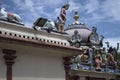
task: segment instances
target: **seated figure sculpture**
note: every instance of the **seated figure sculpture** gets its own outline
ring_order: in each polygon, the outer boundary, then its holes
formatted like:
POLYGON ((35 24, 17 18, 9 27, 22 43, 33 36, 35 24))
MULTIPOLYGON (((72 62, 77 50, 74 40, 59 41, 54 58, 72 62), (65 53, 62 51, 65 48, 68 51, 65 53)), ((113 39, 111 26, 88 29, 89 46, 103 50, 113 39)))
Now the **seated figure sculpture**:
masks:
POLYGON ((77 30, 75 30, 74 32, 74 36, 73 34, 72 37, 70 41, 69 41, 71 46, 74 46, 78 48, 80 47, 80 44, 82 39, 80 35, 79 35, 77 30))
POLYGON ((88 52, 90 52, 89 49, 90 48, 86 49, 85 48, 83 55, 82 53, 79 60, 81 61, 79 61, 80 67, 81 69, 86 70, 90 70, 91 64, 92 64, 91 61, 92 63, 91 56, 90 54, 92 54, 88 52), (90 60, 90 61, 89 62, 89 60, 90 60))

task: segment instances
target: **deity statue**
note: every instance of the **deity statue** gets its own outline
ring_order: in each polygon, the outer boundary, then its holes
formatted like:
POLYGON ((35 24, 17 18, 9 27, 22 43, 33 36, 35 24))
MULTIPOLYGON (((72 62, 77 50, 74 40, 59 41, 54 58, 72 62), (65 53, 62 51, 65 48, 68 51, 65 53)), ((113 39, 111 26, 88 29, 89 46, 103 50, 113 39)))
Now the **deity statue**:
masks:
POLYGON ((114 50, 111 46, 108 51, 108 54, 106 56, 106 63, 109 67, 114 68, 118 67, 117 66, 117 63, 114 58, 113 53, 114 50))
POLYGON ((93 61, 92 62, 93 58, 93 49, 91 48, 89 48, 89 54, 88 63, 90 63, 90 65, 93 61))
POLYGON ((55 21, 55 26, 56 24, 57 29, 59 32, 63 32, 65 22, 67 18, 66 17, 66 10, 70 9, 69 8, 69 4, 64 4, 66 5, 63 5, 60 11, 60 16, 56 18, 58 19, 55 21))
POLYGON ((102 44, 104 37, 103 35, 99 36, 101 37, 100 40, 97 32, 97 28, 96 27, 92 27, 92 32, 90 36, 90 41, 92 44, 92 45, 100 47, 104 46, 103 45, 103 42, 102 44))
POLYGON ((71 46, 74 46, 78 48, 80 47, 80 44, 82 39, 80 35, 77 30, 75 30, 73 35, 72 36, 71 40, 69 41, 71 46))
POLYGON ((84 63, 88 63, 89 55, 89 49, 86 49, 81 57, 81 61, 84 63))
POLYGON ((95 44, 99 42, 99 36, 98 38, 97 28, 96 27, 92 27, 92 32, 90 36, 90 42, 93 44, 95 44))
POLYGON ((60 18, 61 18, 63 22, 65 22, 67 18, 66 17, 66 10, 70 9, 69 8, 69 4, 66 4, 62 6, 60 13, 60 18))
POLYGON ((71 59, 71 64, 72 62, 71 69, 77 70, 79 67, 79 63, 78 58, 80 57, 76 56, 73 56, 71 59))
POLYGON ((101 71, 101 67, 102 63, 101 55, 99 54, 101 54, 100 50, 97 50, 96 55, 94 58, 95 62, 95 67, 96 71, 101 71))
POLYGON ((101 53, 102 63, 103 67, 105 65, 105 61, 106 59, 105 60, 106 56, 105 46, 102 50, 101 48, 101 53))

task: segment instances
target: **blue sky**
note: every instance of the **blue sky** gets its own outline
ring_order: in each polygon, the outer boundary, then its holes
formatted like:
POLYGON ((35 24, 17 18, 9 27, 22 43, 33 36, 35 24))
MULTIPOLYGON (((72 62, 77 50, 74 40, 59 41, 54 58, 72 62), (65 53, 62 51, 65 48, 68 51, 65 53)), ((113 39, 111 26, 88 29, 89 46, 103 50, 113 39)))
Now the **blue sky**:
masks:
POLYGON ((84 22, 90 29, 94 26, 96 26, 98 30, 98 33, 103 35, 105 36, 105 40, 103 41, 110 41, 112 46, 113 44, 115 47, 117 42, 119 42, 120 44, 120 0, 0 0, 3 4, 2 6, 6 8, 6 11, 13 12, 19 14, 22 18, 23 22, 26 26, 31 27, 33 22, 38 18, 40 17, 44 17, 53 20, 55 20, 58 15, 59 15, 60 9, 61 6, 66 3, 69 2, 70 6, 69 10, 67 12, 67 21, 66 25, 73 22, 74 21, 73 17, 75 9, 76 10, 78 10, 80 18, 79 19, 80 22, 84 22))

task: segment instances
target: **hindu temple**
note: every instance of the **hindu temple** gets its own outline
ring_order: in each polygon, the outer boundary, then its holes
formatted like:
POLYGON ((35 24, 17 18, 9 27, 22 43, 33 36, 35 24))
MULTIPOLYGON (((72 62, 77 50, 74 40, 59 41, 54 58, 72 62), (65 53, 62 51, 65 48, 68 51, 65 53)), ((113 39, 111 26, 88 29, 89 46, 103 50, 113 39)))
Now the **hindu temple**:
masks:
MULTIPOLYGON (((71 23, 64 29, 65 23, 68 18, 66 17, 67 13, 66 12, 68 9, 70 5, 66 4, 61 7, 60 17, 59 15, 54 22, 48 19, 41 17, 36 20, 33 24, 32 28, 30 28, 26 27, 19 17, 16 18, 15 16, 6 12, 7 16, 1 13, 0 20, 0 80, 115 80, 117 75, 120 75, 120 71, 119 71, 116 58, 114 57, 115 53, 116 52, 117 52, 119 48, 119 43, 116 48, 112 48, 109 44, 110 43, 106 42, 107 47, 103 47, 103 44, 104 36, 97 33, 97 27, 92 27, 92 29, 89 28, 86 24, 87 23, 83 23, 78 20, 79 18, 78 11, 72 12, 74 13, 73 17, 74 21, 71 23)), ((3 7, 0 9, 4 11, 3 7)))

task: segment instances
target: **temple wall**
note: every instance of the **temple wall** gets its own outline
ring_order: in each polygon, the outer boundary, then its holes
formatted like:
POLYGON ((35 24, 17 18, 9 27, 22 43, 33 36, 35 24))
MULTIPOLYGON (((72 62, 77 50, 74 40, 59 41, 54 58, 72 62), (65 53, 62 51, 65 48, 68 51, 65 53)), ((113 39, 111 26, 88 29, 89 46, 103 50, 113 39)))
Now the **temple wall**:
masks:
POLYGON ((0 80, 6 80, 6 66, 4 61, 3 56, 1 49, 0 50, 0 80))
POLYGON ((62 58, 58 56, 49 55, 45 55, 45 53, 41 54, 39 53, 41 52, 37 52, 40 54, 35 53, 23 52, 19 53, 21 52, 18 52, 17 55, 18 56, 16 60, 16 64, 13 67, 13 80, 63 80, 65 79, 64 72, 64 68, 62 64, 63 62, 62 63, 62 58))
MULTIPOLYGON (((62 57, 61 57, 54 55, 49 55, 45 53, 39 52, 35 52, 34 54, 34 51, 26 51, 18 50, 20 51, 16 51, 16 55, 17 57, 15 61, 15 64, 13 66, 13 80, 65 80, 65 75, 63 63, 62 57)), ((1 57, 3 56, 0 52, 0 80, 6 80, 6 66, 4 62, 4 59, 1 57)))

